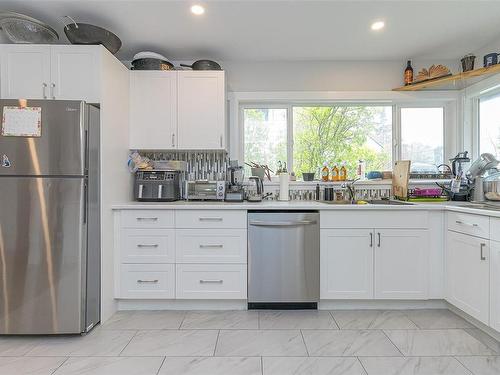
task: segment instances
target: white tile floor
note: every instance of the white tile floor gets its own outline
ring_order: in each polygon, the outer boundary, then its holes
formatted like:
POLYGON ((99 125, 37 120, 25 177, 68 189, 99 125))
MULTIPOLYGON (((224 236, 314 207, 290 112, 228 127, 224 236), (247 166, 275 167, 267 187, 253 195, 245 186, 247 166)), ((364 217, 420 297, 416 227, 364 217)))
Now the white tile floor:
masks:
POLYGON ((500 375, 500 343, 448 310, 380 311, 233 311, 182 312, 174 311, 120 312, 86 336, 42 337, 0 337, 0 375, 259 375, 465 375, 500 375))

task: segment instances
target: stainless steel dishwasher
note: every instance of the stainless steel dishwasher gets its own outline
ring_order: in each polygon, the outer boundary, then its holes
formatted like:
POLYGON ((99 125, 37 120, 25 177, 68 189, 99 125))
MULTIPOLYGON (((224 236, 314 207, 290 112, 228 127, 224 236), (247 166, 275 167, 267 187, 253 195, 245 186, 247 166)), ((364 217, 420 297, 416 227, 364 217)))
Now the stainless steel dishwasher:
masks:
POLYGON ((315 309, 319 300, 320 246, 319 213, 307 211, 249 211, 248 216, 248 309, 257 309, 261 308, 270 309, 275 308, 282 309, 300 309, 304 308, 315 309))

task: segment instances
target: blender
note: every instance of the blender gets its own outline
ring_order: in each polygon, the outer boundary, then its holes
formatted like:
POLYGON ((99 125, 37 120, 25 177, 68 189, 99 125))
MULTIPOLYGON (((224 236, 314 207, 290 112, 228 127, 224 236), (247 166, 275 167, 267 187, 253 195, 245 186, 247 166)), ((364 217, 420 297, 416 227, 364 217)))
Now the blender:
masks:
POLYGON ((228 169, 228 177, 229 175, 228 187, 226 190, 226 194, 225 201, 232 202, 244 202, 245 194, 243 186, 244 174, 244 170, 243 166, 239 166, 237 160, 232 160, 234 161, 230 161, 230 165, 228 169))

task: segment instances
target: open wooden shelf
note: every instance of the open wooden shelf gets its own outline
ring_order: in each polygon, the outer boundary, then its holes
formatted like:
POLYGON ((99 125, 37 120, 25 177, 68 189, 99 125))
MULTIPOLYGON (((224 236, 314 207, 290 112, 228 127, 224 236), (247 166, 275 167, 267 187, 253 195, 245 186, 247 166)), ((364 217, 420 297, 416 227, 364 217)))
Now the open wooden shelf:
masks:
POLYGON ((410 91, 433 90, 458 90, 463 89, 488 77, 493 74, 500 73, 500 63, 486 68, 481 68, 466 72, 456 74, 421 82, 411 84, 411 85, 404 86, 393 89, 393 91, 410 91))

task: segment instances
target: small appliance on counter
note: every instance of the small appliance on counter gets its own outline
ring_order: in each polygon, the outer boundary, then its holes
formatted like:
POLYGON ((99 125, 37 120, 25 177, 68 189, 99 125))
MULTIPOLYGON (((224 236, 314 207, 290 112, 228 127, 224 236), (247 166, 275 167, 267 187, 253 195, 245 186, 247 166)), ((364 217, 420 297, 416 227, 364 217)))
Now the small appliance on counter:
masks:
POLYGON ((249 181, 251 181, 255 182, 256 191, 252 194, 247 194, 247 201, 250 202, 261 202, 264 196, 264 189, 263 182, 261 178, 257 176, 253 176, 249 177, 249 181))
POLYGON ((470 168, 468 172, 469 178, 474 182, 474 188, 472 197, 472 201, 481 202, 485 200, 486 193, 489 193, 489 191, 485 191, 484 187, 488 188, 493 185, 485 184, 485 179, 487 183, 490 180, 486 180, 487 176, 493 175, 499 172, 497 168, 499 161, 495 157, 495 156, 489 153, 483 153, 479 158, 472 163, 470 168))
POLYGON ((226 191, 225 197, 225 201, 232 202, 244 202, 245 194, 243 186, 244 172, 243 167, 238 165, 238 161, 232 160, 228 169, 229 178, 228 187, 226 191))
POLYGON ((148 202, 163 202, 176 201, 181 199, 181 171, 175 170, 150 170, 146 171, 138 171, 135 173, 134 194, 135 201, 148 202))
POLYGON ((226 181, 221 181, 198 180, 196 181, 186 181, 186 196, 187 200, 212 200, 223 201, 225 198, 225 190, 226 181))
POLYGON ((450 159, 452 176, 451 182, 446 184, 437 184, 446 194, 451 201, 465 201, 469 200, 472 191, 472 187, 471 183, 467 177, 469 168, 470 160, 468 156, 468 151, 459 152, 454 158, 450 159))

